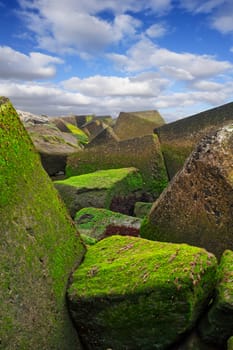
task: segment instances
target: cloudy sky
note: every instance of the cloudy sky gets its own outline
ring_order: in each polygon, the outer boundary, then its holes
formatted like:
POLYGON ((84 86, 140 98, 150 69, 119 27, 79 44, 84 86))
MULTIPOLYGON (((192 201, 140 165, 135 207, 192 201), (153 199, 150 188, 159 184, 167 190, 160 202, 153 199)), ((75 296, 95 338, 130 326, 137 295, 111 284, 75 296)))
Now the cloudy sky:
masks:
POLYGON ((0 0, 0 95, 8 96, 16 108, 39 114, 55 115, 74 114, 118 115, 120 111, 130 111, 158 109, 167 122, 180 118, 232 101, 233 89, 233 0, 64 0, 0 0))

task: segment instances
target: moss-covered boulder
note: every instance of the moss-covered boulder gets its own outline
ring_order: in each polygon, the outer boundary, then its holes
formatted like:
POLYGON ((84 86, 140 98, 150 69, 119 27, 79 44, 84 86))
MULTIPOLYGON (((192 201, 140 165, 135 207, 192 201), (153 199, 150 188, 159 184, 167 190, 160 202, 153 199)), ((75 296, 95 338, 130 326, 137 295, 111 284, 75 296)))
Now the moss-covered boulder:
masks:
POLYGON ((193 326, 203 307, 207 303, 215 285, 216 264, 216 257, 202 249, 185 245, 180 245, 150 241, 134 237, 112 236, 101 241, 90 247, 81 266, 75 271, 72 277, 72 283, 68 289, 68 294, 70 310, 86 349, 90 349, 139 350, 165 349, 180 338, 185 332, 193 326))
POLYGON ((77 137, 71 134, 72 133, 62 132, 52 123, 36 124, 26 123, 25 125, 26 129, 30 136, 36 148, 40 155, 42 164, 44 168, 50 176, 53 176, 60 172, 65 173, 66 161, 68 156, 76 152, 81 149, 78 142, 77 137))
POLYGON ((233 336, 231 336, 228 341, 227 346, 227 350, 233 350, 233 336))
POLYGON ((137 169, 133 168, 124 168, 120 169, 101 170, 91 173, 78 176, 74 176, 64 180, 54 182, 55 186, 59 192, 69 211, 72 217, 81 209, 87 207, 104 208, 130 215, 133 211, 134 203, 140 199, 142 195, 143 180, 137 169))
POLYGON ((75 216, 74 221, 82 237, 84 236, 88 236, 93 238, 97 241, 112 235, 122 235, 139 236, 139 231, 141 223, 141 219, 108 210, 107 209, 95 208, 89 207, 91 208, 84 208, 77 212, 75 216))
POLYGON ((144 201, 152 201, 159 196, 159 195, 167 185, 168 181, 167 175, 160 147, 160 144, 156 135, 148 135, 141 137, 123 141, 104 144, 86 149, 68 157, 66 171, 67 176, 80 175, 98 170, 128 167, 134 167, 139 169, 143 179, 143 186, 145 193, 144 201))
POLYGON ((153 203, 147 202, 136 202, 134 208, 134 214, 136 217, 143 218, 148 215, 152 207, 153 203))
POLYGON ((102 145, 105 145, 109 143, 116 143, 120 141, 120 140, 114 132, 112 128, 109 126, 108 126, 101 131, 94 137, 91 140, 88 144, 87 146, 88 148, 95 147, 102 145))
POLYGON ((213 303, 210 308, 209 312, 202 322, 200 328, 203 339, 208 342, 221 345, 222 345, 223 349, 228 339, 233 333, 233 251, 228 250, 223 253, 218 270, 218 276, 219 282, 216 289, 216 296, 213 303))
POLYGON ((166 166, 170 180, 182 168, 187 158, 204 136, 209 134, 217 130, 223 126, 233 121, 233 103, 229 103, 194 115, 162 126, 155 130, 159 137, 161 144, 162 151, 164 156, 166 166))
POLYGON ((157 110, 151 110, 150 111, 128 112, 121 112, 114 125, 113 129, 116 134, 121 140, 125 140, 139 137, 144 136, 149 134, 153 134, 153 129, 165 124, 164 120, 157 110))
POLYGON ((184 167, 176 176, 161 196, 154 204, 147 219, 145 220, 141 230, 141 236, 155 240, 179 243, 186 243, 203 247, 220 257, 225 249, 233 249, 233 227, 232 223, 233 213, 233 124, 222 128, 215 133, 204 138, 198 145, 186 163, 184 167))
POLYGON ((58 198, 53 185, 41 165, 39 157, 30 139, 8 99, 0 97, 0 187, 1 191, 0 200, 0 264, 1 268, 0 289, 0 348, 15 350, 41 349, 46 350, 75 350, 80 349, 78 338, 70 320, 66 307, 65 294, 68 277, 74 266, 78 264, 83 257, 84 249, 64 206, 58 198))

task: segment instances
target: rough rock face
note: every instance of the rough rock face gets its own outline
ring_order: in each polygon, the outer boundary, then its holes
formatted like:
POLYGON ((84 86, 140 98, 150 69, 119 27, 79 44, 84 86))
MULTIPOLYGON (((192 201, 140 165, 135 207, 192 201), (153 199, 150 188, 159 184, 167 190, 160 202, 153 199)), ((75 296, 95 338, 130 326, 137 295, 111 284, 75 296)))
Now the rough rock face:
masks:
POLYGON ((232 124, 221 129, 212 135, 205 137, 192 154, 181 171, 176 176, 160 197, 154 204, 148 218, 142 226, 141 233, 142 237, 149 238, 154 240, 176 242, 182 242, 203 247, 210 251, 215 253, 219 258, 225 249, 233 249, 233 227, 232 223, 233 213, 233 124, 232 124))
POLYGON ((227 250, 223 254, 218 270, 218 276, 219 282, 217 285, 216 295, 215 299, 213 303, 210 307, 209 311, 207 315, 202 322, 200 327, 201 335, 204 340, 214 344, 222 345, 223 349, 228 339, 233 333, 233 251, 227 250))
POLYGON ((112 128, 109 126, 108 126, 99 133, 89 142, 87 146, 88 148, 100 146, 98 145, 105 145, 109 143, 115 143, 120 141, 120 140, 114 132, 112 128))
POLYGON ((81 348, 76 334, 70 321, 66 307, 65 294, 68 277, 74 266, 78 264, 82 258, 85 251, 64 206, 59 199, 53 185, 41 165, 39 158, 30 139, 8 99, 0 97, 0 187, 1 191, 0 200, 0 264, 1 268, 0 289, 0 348, 15 350, 39 349, 48 350, 76 350, 81 348))
POLYGON ((130 112, 126 113, 122 111, 117 119, 113 129, 117 136, 122 140, 124 140, 144 136, 153 133, 154 128, 156 128, 166 123, 165 122, 157 110, 150 111, 130 112))
POLYGON ((105 209, 88 207, 90 208, 82 208, 75 216, 74 221, 78 230, 83 238, 83 235, 93 238, 97 241, 112 235, 120 235, 139 236, 139 231, 141 223, 141 219, 130 216, 125 215, 118 212, 115 212, 105 209))
POLYGON ((70 309, 86 349, 101 350, 106 349, 123 350, 121 349, 138 350, 166 349, 181 337, 188 329, 192 328, 203 307, 207 304, 215 283, 216 259, 213 255, 200 248, 183 245, 155 242, 133 237, 113 236, 99 242, 89 248, 84 261, 72 276, 72 283, 68 289, 68 293, 70 309))
POLYGON ((102 169, 111 169, 127 167, 134 167, 139 169, 143 178, 144 188, 147 197, 141 200, 149 201, 148 200, 154 201, 167 185, 167 175, 157 135, 149 135, 145 136, 119 142, 114 142, 85 149, 82 151, 70 156, 67 161, 66 173, 69 176, 79 175, 102 169))
POLYGON ((54 175, 60 172, 65 172, 66 162, 68 155, 72 154, 81 149, 79 145, 76 137, 70 133, 60 131, 54 124, 50 122, 44 123, 32 123, 32 121, 25 121, 24 125, 32 140, 38 152, 40 153, 42 165, 49 175, 54 175))
POLYGON ((168 173, 170 179, 184 166, 184 162, 204 136, 219 129, 223 126, 233 121, 233 103, 229 103, 219 107, 208 110, 186 118, 161 126, 155 130, 159 137, 168 173))
POLYGON ((124 168, 120 169, 114 169, 98 171, 84 175, 76 176, 63 180, 54 182, 55 186, 59 192, 73 218, 80 209, 87 207, 103 208, 129 215, 133 212, 134 203, 142 197, 142 177, 136 168, 124 168))

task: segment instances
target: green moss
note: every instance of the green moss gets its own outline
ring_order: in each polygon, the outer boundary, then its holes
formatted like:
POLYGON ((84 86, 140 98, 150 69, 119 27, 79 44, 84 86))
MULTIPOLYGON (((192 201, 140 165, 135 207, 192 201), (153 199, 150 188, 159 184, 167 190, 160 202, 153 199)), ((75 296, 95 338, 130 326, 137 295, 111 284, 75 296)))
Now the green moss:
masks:
MULTIPOLYGON (((112 202, 114 198, 121 198, 122 203, 129 195, 142 190, 143 184, 141 175, 136 168, 125 168, 121 169, 114 169, 97 171, 92 173, 71 177, 67 179, 59 181, 55 181, 54 183, 66 205, 73 218, 77 211, 87 206, 88 205, 93 207, 110 209, 112 202)), ((124 209, 124 203, 120 206, 124 209)))
POLYGON ((233 336, 231 336, 228 341, 227 346, 227 350, 233 350, 233 336))
POLYGON ((110 145, 103 145, 88 149, 70 156, 67 161, 66 174, 68 177, 93 172, 99 170, 114 169, 128 167, 134 167, 139 169, 143 179, 143 188, 153 196, 153 198, 157 198, 159 195, 168 184, 168 178, 160 148, 160 144, 156 135, 149 135, 144 137, 120 142, 110 145))
POLYGON ((0 286, 1 319, 0 330, 1 347, 5 349, 18 349, 23 350, 40 348, 41 349, 79 349, 78 341, 69 319, 65 305, 65 295, 67 279, 73 266, 81 260, 84 250, 75 228, 71 222, 63 205, 59 199, 53 185, 41 166, 39 157, 35 150, 31 141, 10 102, 6 100, 0 107, 0 138, 1 142, 0 153, 0 186, 1 190, 0 203, 0 219, 1 223, 0 234, 1 239, 0 248, 1 279, 0 286))
POLYGON ((97 242, 97 240, 85 234, 81 234, 81 237, 84 243, 89 246, 92 245, 96 244, 97 242))
POLYGON ((70 123, 65 123, 65 124, 72 134, 76 136, 79 142, 79 143, 83 144, 87 144, 89 141, 89 139, 85 132, 81 130, 81 129, 74 125, 70 123))
POLYGON ((216 297, 213 303, 210 308, 207 316, 203 320, 200 327, 202 336, 206 341, 224 346, 225 346, 228 339, 233 333, 233 251, 227 250, 223 253, 217 273, 218 281, 216 289, 216 297))
POLYGON ((129 236, 131 232, 134 236, 139 229, 140 223, 140 219, 122 214, 118 212, 114 212, 106 209, 88 207, 90 208, 84 208, 77 212, 74 219, 78 230, 81 234, 83 233, 96 239, 97 240, 103 239, 107 230, 110 227, 111 234, 119 234, 119 227, 123 234, 129 234, 129 236))
POLYGON ((90 343, 96 345, 95 349, 101 349, 111 347, 117 350, 125 348, 130 349, 164 349, 176 339, 193 324, 212 291, 215 283, 216 258, 202 249, 185 245, 172 244, 148 241, 143 239, 128 237, 114 236, 101 241, 94 246, 90 247, 81 266, 73 273, 73 282, 68 291, 72 306, 73 314, 81 331, 91 332, 83 336, 91 336, 90 343), (86 310, 87 315, 83 316, 86 310))
MULTIPOLYGON (((96 189, 94 188, 103 189, 101 188, 107 189, 111 188, 116 182, 121 181, 132 172, 133 168, 125 168, 121 169, 102 170, 91 173, 78 176, 74 176, 67 179, 54 182, 68 185, 80 188, 83 187, 89 189, 96 189)), ((139 174, 138 175, 134 173, 133 176, 129 176, 127 181, 131 189, 137 189, 142 186, 142 182, 141 178, 139 174)))

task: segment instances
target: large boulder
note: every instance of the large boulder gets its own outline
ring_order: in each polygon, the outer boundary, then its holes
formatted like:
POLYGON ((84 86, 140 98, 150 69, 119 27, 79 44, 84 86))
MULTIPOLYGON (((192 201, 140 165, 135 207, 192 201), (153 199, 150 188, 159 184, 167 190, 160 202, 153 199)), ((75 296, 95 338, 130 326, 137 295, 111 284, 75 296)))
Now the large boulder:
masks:
POLYGON ((98 241, 111 235, 122 235, 139 236, 139 231, 141 223, 141 219, 130 216, 125 215, 118 212, 114 212, 106 209, 89 207, 90 208, 84 208, 77 212, 74 219, 76 226, 82 237, 87 236, 92 238, 98 241))
POLYGON ((120 140, 113 130, 110 126, 108 126, 105 128, 96 135, 90 141, 87 145, 88 148, 100 146, 98 145, 105 145, 109 143, 116 143, 120 141, 120 140))
POLYGON ((62 132, 52 123, 38 123, 34 124, 30 123, 26 123, 25 127, 31 138, 36 148, 40 155, 42 164, 44 168, 50 176, 55 175, 60 172, 65 172, 66 162, 68 156, 76 152, 81 149, 78 143, 76 136, 66 132, 62 132))
POLYGON ((207 342, 220 345, 224 348, 229 337, 233 335, 233 251, 227 250, 223 254, 218 270, 218 277, 219 281, 217 285, 216 292, 216 296, 210 308, 208 313, 201 323, 200 328, 201 334, 203 339, 207 342))
POLYGON ((121 349, 138 350, 166 349, 180 338, 188 330, 192 327, 211 296, 215 283, 216 259, 213 255, 200 248, 183 245, 155 242, 134 237, 112 236, 101 241, 90 247, 83 262, 73 275, 71 284, 68 290, 68 294, 70 310, 78 330, 86 349, 101 350, 106 349, 123 350, 121 349))
POLYGON ((149 111, 131 112, 121 112, 114 125, 113 129, 117 136, 122 140, 124 140, 144 136, 149 134, 153 134, 153 130, 158 127, 165 124, 164 120, 161 116, 158 111, 154 110, 149 111))
POLYGON ((77 335, 70 320, 66 307, 65 295, 68 277, 74 266, 78 264, 83 257, 85 250, 64 206, 59 199, 53 185, 41 165, 39 157, 27 133, 8 99, 0 97, 0 187, 1 191, 0 200, 0 264, 1 268, 0 289, 0 348, 15 350, 34 349, 53 350, 74 350, 81 349, 77 335))
POLYGON ((232 223, 233 213, 233 123, 231 125, 224 127, 210 136, 205 137, 192 154, 181 171, 175 177, 168 187, 154 204, 147 218, 142 226, 141 233, 142 237, 149 238, 155 240, 174 242, 180 243, 182 242, 203 247, 220 257, 225 249, 233 249, 233 227, 232 223))
POLYGON ((168 181, 167 175, 160 147, 160 144, 156 135, 148 135, 133 139, 117 142, 112 142, 93 147, 87 148, 68 157, 66 170, 66 174, 69 176, 79 175, 102 169, 111 169, 127 167, 134 167, 139 169, 143 179, 143 185, 145 192, 145 201, 151 200, 152 201, 159 196, 159 195, 167 185, 168 181))
POLYGON ((185 161, 203 137, 229 123, 233 120, 233 103, 229 103, 219 107, 211 109, 177 121, 161 126, 155 130, 159 137, 168 173, 170 180, 183 166, 185 161))
POLYGON ((64 180, 56 181, 54 183, 69 211, 71 216, 74 217, 76 213, 81 209, 87 207, 104 208, 123 213, 129 215, 133 213, 134 204, 142 195, 143 180, 140 174, 136 168, 123 168, 121 169, 113 169, 98 171, 78 176, 74 176, 64 180))

